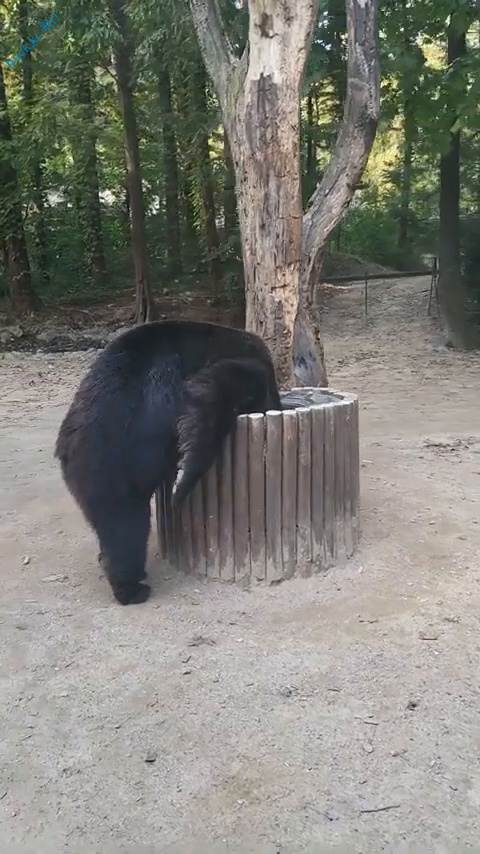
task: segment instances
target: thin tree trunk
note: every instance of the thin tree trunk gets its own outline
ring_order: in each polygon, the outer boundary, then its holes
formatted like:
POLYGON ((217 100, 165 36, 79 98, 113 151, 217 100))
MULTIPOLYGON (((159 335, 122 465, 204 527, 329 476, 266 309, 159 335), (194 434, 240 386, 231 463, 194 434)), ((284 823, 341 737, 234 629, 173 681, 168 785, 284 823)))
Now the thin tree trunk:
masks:
POLYGON ((184 207, 184 215, 186 231, 186 241, 189 251, 190 258, 195 259, 194 268, 198 267, 199 258, 201 251, 198 232, 197 228, 194 202, 195 192, 195 181, 193 167, 190 158, 187 157, 182 172, 182 192, 184 207))
POLYGON ((179 136, 178 143, 181 164, 180 177, 180 196, 182 216, 181 221, 184 227, 184 238, 185 248, 188 254, 188 267, 198 268, 201 251, 195 205, 195 172, 194 168, 195 136, 193 111, 186 80, 190 72, 179 65, 179 75, 174 84, 179 121, 182 131, 179 136))
POLYGON ((334 116, 338 125, 341 122, 344 111, 347 89, 346 61, 345 63, 343 40, 347 27, 345 3, 344 0, 329 0, 328 5, 328 13, 330 28, 332 36, 331 45, 331 49, 328 54, 329 75, 332 81, 335 94, 334 107, 334 116))
POLYGON ((231 244, 235 239, 237 234, 238 224, 238 218, 236 197, 235 190, 235 174, 233 161, 228 136, 224 129, 223 139, 224 167, 223 202, 224 208, 224 229, 226 238, 231 244))
POLYGON ((125 172, 125 185, 122 206, 122 224, 125 237, 126 241, 128 242, 130 235, 131 224, 130 221, 130 199, 128 185, 128 177, 125 172))
POLYGON ((312 132, 314 123, 313 122, 313 103, 312 88, 310 88, 307 98, 307 147, 306 170, 308 176, 312 176, 312 168, 315 164, 316 148, 315 144, 314 144, 312 132))
MULTIPOLYGON (((460 246, 460 131, 450 133, 450 146, 448 152, 441 157, 440 162, 439 288, 441 313, 448 341, 454 347, 465 349, 475 346, 478 340, 467 311, 467 290, 462 276, 460 246)), ((447 59, 449 67, 455 69, 455 64, 466 56, 466 33, 457 29, 455 17, 447 29, 447 59)))
POLYGON ((413 160, 415 125, 415 119, 411 107, 410 101, 406 99, 404 106, 404 121, 403 158, 400 194, 400 205, 398 225, 399 226, 398 241, 398 248, 405 255, 407 262, 410 256, 411 250, 410 232, 409 228, 410 224, 410 210, 411 192, 413 169, 413 160))
POLYGON ((82 124, 82 136, 77 140, 73 140, 76 192, 84 249, 89 275, 95 288, 104 289, 107 279, 107 271, 103 245, 97 152, 97 135, 95 125, 95 112, 92 95, 92 79, 93 71, 89 59, 79 47, 72 64, 71 83, 72 106, 78 111, 82 124))
POLYGON ((316 188, 318 180, 317 169, 317 149, 316 142, 314 138, 315 129, 314 116, 314 86, 312 86, 308 92, 307 101, 307 115, 306 138, 307 147, 306 154, 306 163, 303 199, 307 202, 316 188))
POLYGON ((118 29, 120 40, 115 46, 114 53, 118 92, 124 127, 125 149, 130 206, 131 238, 135 277, 136 298, 135 315, 136 324, 155 319, 155 306, 150 285, 147 259, 145 225, 145 215, 135 107, 134 103, 132 65, 131 60, 132 48, 128 30, 128 23, 125 10, 125 0, 110 0, 110 10, 112 18, 118 29))
POLYGON ((453 346, 464 347, 465 326, 464 295, 461 285, 459 200, 460 192, 459 177, 460 155, 460 133, 451 134, 449 152, 440 158, 440 220, 439 265, 440 270, 439 283, 442 314, 448 338, 453 346))
MULTIPOLYGON (((37 139, 34 132, 32 134, 31 173, 33 212, 33 225, 36 259, 42 285, 47 286, 50 280, 47 238, 47 231, 45 221, 45 195, 43 187, 43 168, 37 139)), ((23 97, 29 128, 32 128, 32 111, 35 101, 33 79, 33 63, 31 50, 26 50, 22 58, 23 90, 23 97)), ((21 43, 28 43, 29 27, 29 11, 28 0, 19 0, 18 12, 19 18, 19 32, 21 43)))
POLYGON ((220 242, 217 227, 213 176, 210 155, 210 143, 206 125, 208 114, 207 96, 206 91, 207 81, 206 74, 202 60, 199 55, 198 69, 192 79, 192 100, 195 105, 195 110, 198 116, 202 117, 203 126, 199 130, 196 136, 196 156, 200 180, 200 189, 205 225, 209 271, 210 278, 214 294, 217 299, 221 296, 223 288, 223 274, 219 256, 220 242))
POLYGON ((2 68, 0 64, 0 242, 3 247, 3 254, 10 291, 10 300, 12 311, 20 317, 35 310, 36 306, 29 261, 25 238, 18 180, 16 169, 12 159, 12 135, 2 68))
MULTIPOLYGON (((402 170, 400 192, 400 205, 398 225, 399 229, 398 236, 398 247, 404 257, 404 267, 410 259, 411 251, 410 228, 410 212, 411 190, 413 175, 413 163, 414 145, 417 134, 415 115, 415 92, 416 84, 412 78, 412 72, 410 68, 410 72, 403 78, 403 143, 402 170)), ((403 1, 402 12, 403 36, 405 55, 412 55, 413 48, 410 19, 407 13, 407 4, 403 1)))
POLYGON ((179 182, 177 156, 177 143, 174 125, 175 120, 172 102, 171 83, 169 71, 162 63, 162 57, 159 58, 160 67, 158 77, 160 109, 162 116, 162 127, 164 158, 166 222, 167 254, 168 271, 170 275, 175 275, 180 272, 182 267, 181 256, 180 223, 179 182))

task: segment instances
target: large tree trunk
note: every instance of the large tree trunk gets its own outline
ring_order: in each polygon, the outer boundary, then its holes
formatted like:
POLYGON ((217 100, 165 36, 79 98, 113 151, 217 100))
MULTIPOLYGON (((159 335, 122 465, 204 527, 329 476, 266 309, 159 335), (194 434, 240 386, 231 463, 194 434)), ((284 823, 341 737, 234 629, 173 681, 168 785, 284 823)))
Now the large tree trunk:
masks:
POLYGON ((181 271, 180 210, 179 201, 179 183, 177 157, 177 145, 174 124, 174 113, 172 103, 171 83, 169 71, 163 63, 162 57, 159 57, 160 68, 158 77, 160 106, 162 117, 162 127, 164 159, 167 254, 168 271, 171 275, 175 275, 181 271))
POLYGON ((154 319, 155 307, 150 285, 147 258, 145 228, 145 215, 136 118, 134 102, 131 55, 132 49, 125 10, 125 0, 110 0, 110 10, 112 18, 118 29, 119 39, 114 50, 114 54, 118 93, 124 125, 125 148, 128 188, 130 205, 131 238, 134 267, 136 295, 135 318, 136 324, 154 319))
POLYGON ((0 242, 10 290, 10 300, 12 311, 20 317, 35 310, 36 305, 32 284, 30 267, 25 238, 17 173, 12 158, 12 135, 2 68, 0 67, 0 242))
MULTIPOLYGON (((440 158, 440 218, 439 251, 439 290, 441 314, 448 342, 453 346, 462 349, 468 349, 479 342, 468 314, 467 303, 467 292, 462 275, 460 245, 460 131, 450 133, 450 144, 448 152, 440 158)), ((466 32, 458 29, 458 23, 454 19, 449 25, 447 33, 447 59, 450 69, 466 56, 466 32)))
POLYGON ((237 59, 223 34, 216 0, 191 0, 191 6, 206 65, 214 80, 222 107, 225 127, 228 134, 234 163, 244 266, 246 297, 246 328, 261 335, 271 350, 280 385, 293 385, 292 360, 294 325, 298 302, 298 285, 300 269, 302 211, 300 187, 299 140, 299 97, 304 65, 316 17, 317 7, 315 0, 288 0, 282 4, 249 0, 249 41, 242 57, 237 59))
MULTIPOLYGON (((246 328, 259 334, 266 342, 272 354, 280 384, 286 386, 293 384, 292 362, 294 325, 298 304, 298 285, 300 266, 302 209, 300 189, 299 144, 299 76, 292 84, 285 74, 277 78, 276 68, 285 68, 288 43, 274 36, 273 19, 271 15, 271 30, 260 38, 269 38, 271 42, 270 61, 262 68, 259 63, 257 75, 246 78, 244 91, 235 104, 232 114, 225 116, 234 160, 245 275, 246 303, 246 328)), ((258 34, 254 31, 253 55, 258 34)))
MULTIPOLYGON (((32 213, 36 260, 42 285, 47 286, 50 280, 47 240, 47 231, 45 221, 45 196, 43 184, 43 173, 42 162, 38 142, 32 122, 32 113, 35 101, 33 78, 33 63, 31 50, 26 50, 22 58, 23 90, 23 98, 29 127, 32 131, 31 136, 32 150, 30 154, 32 198, 32 213)), ((18 11, 20 40, 22 44, 26 43, 29 33, 29 11, 28 0, 19 0, 18 11)))
POLYGON ((349 79, 344 118, 334 155, 302 221, 299 150, 299 99, 303 71, 318 10, 318 0, 249 0, 249 42, 241 58, 237 59, 224 33, 217 0, 190 0, 191 10, 208 71, 212 77, 218 93, 231 146, 234 163, 246 285, 246 326, 262 336, 272 352, 280 385, 289 386, 294 383, 294 369, 297 382, 307 385, 325 384, 326 377, 313 291, 315 266, 332 231, 346 209, 365 164, 375 134, 378 111, 378 81, 376 31, 376 0, 347 0, 349 49, 348 68, 349 79))
POLYGON ((72 105, 78 112, 82 125, 82 133, 80 138, 72 140, 74 156, 76 195, 86 262, 89 277, 95 288, 104 289, 107 279, 107 271, 103 243, 97 155, 97 134, 95 126, 95 112, 92 94, 92 85, 93 69, 89 58, 79 47, 72 61, 70 84, 72 105))

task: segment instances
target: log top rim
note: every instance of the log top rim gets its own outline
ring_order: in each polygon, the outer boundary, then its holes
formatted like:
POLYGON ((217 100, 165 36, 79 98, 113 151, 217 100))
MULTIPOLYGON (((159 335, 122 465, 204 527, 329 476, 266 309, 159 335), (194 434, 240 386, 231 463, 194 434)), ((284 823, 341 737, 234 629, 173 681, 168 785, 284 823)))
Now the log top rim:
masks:
POLYGON ((320 409, 322 410, 354 405, 358 400, 358 395, 352 393, 324 387, 295 387, 287 391, 280 392, 281 397, 287 394, 307 394, 310 392, 318 392, 328 395, 328 399, 321 403, 315 402, 308 404, 302 403, 297 406, 291 406, 281 410, 274 409, 268 410, 265 414, 261 413, 255 413, 243 414, 238 417, 242 420, 247 419, 256 421, 267 416, 271 417, 282 416, 288 416, 298 412, 306 412, 320 409), (332 401, 332 397, 337 398, 332 401))

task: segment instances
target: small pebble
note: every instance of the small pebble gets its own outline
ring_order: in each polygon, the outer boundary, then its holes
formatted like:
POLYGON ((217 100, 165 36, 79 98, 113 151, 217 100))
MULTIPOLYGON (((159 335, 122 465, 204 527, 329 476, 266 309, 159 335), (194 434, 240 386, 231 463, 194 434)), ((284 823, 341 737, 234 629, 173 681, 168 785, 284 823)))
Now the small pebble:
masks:
POLYGON ((393 757, 397 757, 404 756, 407 752, 406 748, 399 748, 401 749, 392 750, 391 752, 391 756, 393 757))

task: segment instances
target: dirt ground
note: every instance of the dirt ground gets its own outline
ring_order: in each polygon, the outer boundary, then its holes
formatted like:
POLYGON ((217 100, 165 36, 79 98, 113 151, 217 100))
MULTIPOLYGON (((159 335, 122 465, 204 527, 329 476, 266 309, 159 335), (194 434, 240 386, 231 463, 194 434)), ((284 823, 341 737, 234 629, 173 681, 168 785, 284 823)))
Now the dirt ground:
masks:
POLYGON ((159 567, 153 537, 149 565, 155 595, 146 605, 123 608, 115 604, 96 564, 96 543, 63 485, 52 457, 56 429, 92 354, 34 355, 9 353, 0 357, 0 559, 2 588, 0 622, 0 851, 9 852, 8 843, 23 843, 36 852, 162 852, 354 852, 458 852, 476 847, 480 838, 480 621, 480 356, 454 353, 442 347, 436 324, 427 317, 427 278, 370 285, 370 320, 365 324, 362 287, 329 290, 324 309, 325 343, 331 386, 360 394, 362 446, 362 544, 349 566, 316 578, 246 591, 178 576, 159 567))

